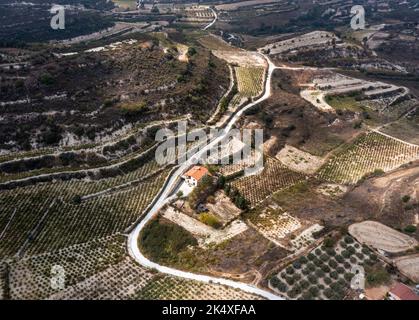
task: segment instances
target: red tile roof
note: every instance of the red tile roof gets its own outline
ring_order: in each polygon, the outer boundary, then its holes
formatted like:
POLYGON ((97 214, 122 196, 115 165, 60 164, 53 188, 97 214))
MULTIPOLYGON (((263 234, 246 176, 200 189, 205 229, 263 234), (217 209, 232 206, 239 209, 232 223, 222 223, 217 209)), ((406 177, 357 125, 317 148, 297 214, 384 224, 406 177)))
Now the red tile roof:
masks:
POLYGON ((187 171, 184 175, 185 176, 191 177, 195 179, 197 181, 201 180, 201 178, 208 174, 208 169, 204 167, 198 166, 194 166, 194 167, 187 171))
POLYGON ((401 283, 396 283, 398 284, 394 285, 390 291, 390 293, 397 297, 401 300, 419 300, 419 295, 415 294, 416 293, 407 286, 401 283))

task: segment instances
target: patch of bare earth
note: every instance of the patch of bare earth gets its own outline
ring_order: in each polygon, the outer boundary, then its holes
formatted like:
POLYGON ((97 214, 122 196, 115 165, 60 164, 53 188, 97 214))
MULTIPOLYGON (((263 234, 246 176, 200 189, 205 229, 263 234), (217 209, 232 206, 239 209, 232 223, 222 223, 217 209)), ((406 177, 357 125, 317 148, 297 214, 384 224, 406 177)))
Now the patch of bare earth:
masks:
POLYGON ((377 249, 392 253, 402 252, 414 248, 418 244, 416 240, 408 236, 382 224, 374 221, 364 221, 364 222, 352 224, 348 229, 349 233, 360 242, 374 247, 377 249))
POLYGON ((243 281, 251 282, 263 278, 290 253, 286 250, 276 246, 253 229, 249 228, 248 230, 212 248, 199 252, 199 256, 203 259, 209 271, 213 274, 223 275, 232 278, 240 279, 243 281))
POLYGON ((214 203, 206 203, 206 207, 219 218, 224 224, 229 222, 236 218, 241 214, 241 210, 236 207, 229 198, 225 195, 223 191, 216 191, 215 196, 214 203))
POLYGON ((371 288, 366 288, 365 291, 365 296, 366 296, 368 300, 380 300, 384 299, 384 298, 389 290, 390 290, 391 286, 387 285, 382 285, 382 286, 371 288))
POLYGON ((247 230, 248 228, 246 224, 240 220, 237 219, 221 229, 216 229, 209 226, 187 215, 181 211, 172 206, 168 206, 161 211, 161 215, 165 218, 178 225, 182 227, 193 235, 198 241, 201 246, 204 246, 212 244, 217 244, 227 240, 247 230))
POLYGON ((396 259, 395 261, 396 265, 400 272, 413 281, 417 283, 419 282, 419 254, 415 254, 415 255, 404 256, 396 259))
POLYGON ((231 64, 236 64, 240 66, 255 67, 266 67, 267 64, 263 56, 255 52, 241 51, 236 51, 214 50, 213 53, 215 56, 226 61, 231 64))
POLYGON ((369 179, 349 192, 344 197, 344 201, 349 203, 360 211, 369 212, 374 219, 389 225, 401 228, 407 225, 416 223, 415 218, 419 196, 419 161, 409 166, 398 169, 382 176, 369 179), (408 202, 403 202, 402 198, 407 195, 410 198, 408 202))
POLYGON ((285 147, 281 149, 281 151, 277 153, 276 158, 281 161, 281 162, 292 170, 308 174, 312 174, 316 172, 322 165, 324 161, 321 157, 315 156, 289 145, 285 145, 285 147))

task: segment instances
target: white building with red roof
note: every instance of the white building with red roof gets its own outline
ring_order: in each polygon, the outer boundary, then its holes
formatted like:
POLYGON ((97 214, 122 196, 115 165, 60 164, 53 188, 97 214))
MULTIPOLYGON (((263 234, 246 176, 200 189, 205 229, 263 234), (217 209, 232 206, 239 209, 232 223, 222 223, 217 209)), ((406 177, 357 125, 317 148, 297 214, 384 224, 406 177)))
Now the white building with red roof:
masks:
POLYGON ((207 168, 200 166, 194 166, 182 175, 182 178, 191 186, 197 186, 198 182, 205 176, 209 174, 209 172, 207 168))

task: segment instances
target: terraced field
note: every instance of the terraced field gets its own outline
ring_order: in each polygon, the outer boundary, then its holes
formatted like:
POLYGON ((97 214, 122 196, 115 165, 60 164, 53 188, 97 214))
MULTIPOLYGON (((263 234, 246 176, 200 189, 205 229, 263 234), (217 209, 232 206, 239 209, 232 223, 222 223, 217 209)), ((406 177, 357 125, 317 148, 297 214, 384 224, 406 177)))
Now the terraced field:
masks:
MULTIPOLYGON (((0 232, 2 239, 0 246, 0 255, 4 257, 14 255, 37 254, 47 251, 56 250, 75 244, 86 242, 93 239, 107 236, 116 232, 123 231, 133 223, 152 200, 161 187, 168 173, 167 169, 149 178, 117 191, 108 190, 108 193, 81 201, 81 196, 113 188, 126 180, 128 176, 123 176, 91 182, 81 181, 73 181, 41 184, 0 192, 0 204, 2 211, 0 218, 0 232)), ((137 178, 141 173, 136 172, 131 174, 137 178)))
POLYGON ((106 238, 96 239, 86 243, 70 246, 60 250, 46 253, 22 259, 9 263, 10 289, 10 294, 12 299, 44 299, 57 292, 50 286, 51 275, 51 271, 54 266, 58 266, 62 267, 65 273, 65 287, 71 286, 90 277, 96 273, 105 269, 109 266, 117 263, 124 259, 126 248, 126 237, 117 234, 106 238))
POLYGON ((85 280, 63 290, 49 297, 49 299, 58 300, 56 299, 71 300, 77 299, 90 300, 119 300, 132 298, 135 293, 145 287, 155 276, 155 272, 149 269, 146 269, 140 266, 128 256, 120 262, 111 266, 103 271, 95 274, 85 280))
POLYGON ((0 300, 4 300, 6 295, 6 282, 7 282, 6 278, 7 268, 6 264, 2 263, 0 263, 0 300))
POLYGON ((260 174, 249 176, 233 181, 232 185, 237 188, 244 197, 254 206, 278 190, 291 186, 305 178, 304 175, 290 170, 278 161, 270 157, 266 157, 263 171, 260 174))
POLYGON ((369 132, 361 136, 352 144, 345 146, 326 163, 320 170, 318 176, 322 179, 333 182, 345 184, 354 184, 366 175, 378 170, 389 171, 397 168, 403 164, 419 159, 419 147, 388 137, 376 132, 369 132))
MULTIPOLYGON (((136 299, 259 299, 259 297, 244 292, 219 285, 202 283, 165 276, 153 270, 142 267, 126 254, 126 237, 120 234, 115 234, 110 236, 71 246, 55 251, 16 260, 8 261, 10 293, 9 299, 47 299, 62 300, 75 299, 80 300, 93 299, 97 300, 136 299), (52 270, 57 267, 62 268, 64 277, 63 288, 55 288, 51 286, 51 280, 54 275, 52 270)), ((4 279, 0 276, 0 295, 4 287, 4 279)), ((3 275, 6 265, 0 263, 0 274, 3 275)))

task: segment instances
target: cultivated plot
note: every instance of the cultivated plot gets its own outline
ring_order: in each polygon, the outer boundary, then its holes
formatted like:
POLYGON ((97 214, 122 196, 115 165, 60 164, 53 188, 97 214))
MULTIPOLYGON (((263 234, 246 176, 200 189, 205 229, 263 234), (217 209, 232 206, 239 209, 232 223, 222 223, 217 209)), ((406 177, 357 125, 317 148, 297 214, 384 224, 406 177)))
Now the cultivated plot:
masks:
POLYGON ((400 272, 409 278, 416 283, 418 283, 419 281, 419 254, 415 254, 417 255, 412 255, 400 257, 401 258, 396 258, 396 265, 400 272))
POLYGON ((322 245, 296 260, 270 279, 270 287, 290 299, 319 300, 341 300, 346 297, 350 288, 351 281, 355 274, 354 267, 361 266, 380 266, 381 264, 373 253, 368 249, 355 242, 350 236, 346 236, 338 243, 332 246, 322 245))
POLYGON ((259 214, 254 214, 250 215, 248 222, 257 230, 264 236, 278 245, 285 246, 282 242, 284 238, 291 234, 297 230, 302 226, 298 219, 285 212, 280 208, 275 208, 269 207, 264 210, 259 214))
POLYGON ((238 84, 237 88, 239 93, 243 96, 248 97, 254 97, 259 95, 263 90, 265 69, 262 67, 236 67, 235 70, 238 84))
POLYGON ((359 137, 351 144, 346 145, 342 148, 333 156, 329 160, 320 170, 318 176, 322 179, 333 182, 347 184, 353 184, 357 182, 366 175, 376 172, 377 170, 388 171, 395 169, 402 165, 414 160, 419 159, 419 147, 388 137, 376 132, 369 132, 359 137))
POLYGON ((113 235, 108 237, 96 239, 88 242, 67 247, 59 250, 24 258, 13 262, 9 262, 9 290, 11 299, 44 299, 54 294, 58 293, 59 289, 56 289, 51 286, 52 267, 57 266, 65 273, 65 287, 71 287, 82 281, 91 277, 98 272, 104 270, 110 266, 118 263, 123 260, 126 254, 126 237, 119 235, 113 235))
POLYGON ((6 257, 16 254, 20 256, 36 254, 48 251, 53 251, 74 244, 86 242, 96 238, 105 237, 116 232, 122 232, 132 224, 149 204, 160 189, 168 173, 168 169, 149 178, 122 189, 118 190, 117 185, 113 179, 126 179, 126 176, 108 179, 112 181, 109 185, 107 179, 92 182, 80 181, 72 181, 41 184, 0 192, 0 203, 2 210, 0 217, 0 229, 3 235, 0 247, 0 255, 6 257), (105 189, 106 193, 83 200, 87 196, 105 189))
POLYGON ((324 162, 322 158, 315 156, 289 145, 285 145, 281 150, 281 151, 277 153, 276 158, 282 162, 286 166, 295 171, 301 172, 307 174, 312 174, 320 168, 324 162))
POLYGON ((392 253, 404 252, 405 251, 413 248, 419 243, 413 238, 397 231, 378 222, 372 221, 364 221, 364 222, 352 224, 347 231, 360 242, 371 246, 377 249, 392 253))
POLYGON ((299 173, 290 170, 272 157, 266 157, 263 171, 259 174, 241 178, 232 182, 232 186, 236 187, 245 198, 254 206, 278 190, 291 186, 300 181, 304 180, 305 176, 299 173))

